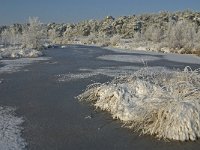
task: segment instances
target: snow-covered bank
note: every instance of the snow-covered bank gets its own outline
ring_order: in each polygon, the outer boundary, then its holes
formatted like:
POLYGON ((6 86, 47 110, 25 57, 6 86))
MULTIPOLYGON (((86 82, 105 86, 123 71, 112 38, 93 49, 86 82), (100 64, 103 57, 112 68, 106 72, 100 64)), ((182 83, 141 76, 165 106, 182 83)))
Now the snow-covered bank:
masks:
POLYGON ((132 129, 137 130, 144 134, 149 134, 154 135, 160 138, 185 141, 188 140, 195 140, 200 137, 200 70, 191 70, 187 66, 184 71, 172 71, 160 68, 155 69, 153 68, 144 68, 136 72, 130 76, 115 79, 110 83, 90 85, 84 93, 78 96, 79 99, 93 102, 94 106, 103 110, 107 110, 112 114, 113 118, 117 118, 124 122, 126 126, 132 129))
POLYGON ((5 66, 1 67, 0 68, 0 74, 3 73, 12 73, 20 70, 21 68, 34 62, 47 60, 51 59, 48 57, 40 57, 36 58, 24 58, 9 60, 0 60, 0 64, 1 63, 5 66))
POLYGON ((123 53, 140 54, 142 55, 137 57, 132 55, 122 55, 124 56, 118 55, 106 55, 98 57, 99 59, 108 60, 118 61, 125 62, 133 62, 154 61, 160 59, 164 59, 170 61, 186 63, 195 64, 199 64, 200 66, 200 57, 190 54, 183 54, 165 53, 161 53, 154 51, 149 51, 137 50, 133 49, 131 50, 119 48, 109 47, 105 47, 102 49, 105 49, 113 51, 119 53, 123 53), (146 56, 144 55, 148 55, 150 56, 146 56))
POLYGON ((170 54, 175 54, 182 55, 182 54, 186 55, 190 54, 199 56, 199 51, 195 51, 198 53, 187 53, 189 54, 182 52, 184 51, 183 49, 177 50, 170 49, 169 47, 162 47, 160 48, 159 44, 155 45, 157 44, 148 43, 148 45, 147 46, 146 42, 138 42, 140 43, 134 42, 130 39, 129 40, 121 39, 115 44, 110 43, 110 38, 98 40, 98 38, 97 38, 95 43, 88 41, 88 37, 76 37, 75 40, 71 39, 73 40, 66 42, 69 44, 76 45, 80 45, 95 46, 110 49, 118 49, 129 50, 130 52, 139 51, 152 52, 156 52, 161 54, 165 53, 170 54))
POLYGON ((23 122, 23 119, 16 116, 14 112, 16 110, 14 108, 6 107, 1 107, 0 105, 0 149, 5 150, 20 150, 25 149, 26 144, 27 145, 25 141, 21 136, 21 133, 22 127, 20 127, 23 122))
POLYGON ((23 49, 19 47, 8 47, 6 48, 0 48, 0 59, 5 58, 33 58, 43 56, 43 53, 40 51, 32 49, 23 49))

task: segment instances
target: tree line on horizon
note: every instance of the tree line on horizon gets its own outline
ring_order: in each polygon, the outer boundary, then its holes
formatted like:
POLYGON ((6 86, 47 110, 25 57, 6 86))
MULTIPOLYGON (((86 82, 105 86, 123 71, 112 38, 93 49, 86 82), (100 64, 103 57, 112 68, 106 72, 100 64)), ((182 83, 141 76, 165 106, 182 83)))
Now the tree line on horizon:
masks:
POLYGON ((59 44, 67 44, 77 39, 77 37, 82 38, 86 44, 101 42, 106 46, 115 45, 122 39, 131 39, 134 44, 139 42, 144 43, 146 42, 159 45, 161 47, 167 47, 175 51, 182 48, 182 53, 194 53, 200 56, 200 13, 185 11, 172 14, 164 12, 157 14, 145 14, 137 16, 127 17, 120 17, 116 19, 110 16, 101 21, 91 20, 82 22, 75 24, 44 24, 36 17, 29 18, 28 23, 25 25, 12 26, 6 27, 0 31, 0 43, 6 47, 11 46, 20 46, 23 48, 29 48, 38 50, 43 48, 44 43, 59 44))

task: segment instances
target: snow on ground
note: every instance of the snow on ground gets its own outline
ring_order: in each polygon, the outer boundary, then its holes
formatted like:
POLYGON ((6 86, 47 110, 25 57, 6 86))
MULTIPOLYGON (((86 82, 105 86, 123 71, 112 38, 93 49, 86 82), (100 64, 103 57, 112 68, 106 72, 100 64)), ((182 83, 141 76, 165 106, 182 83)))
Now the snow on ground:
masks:
POLYGON ((115 58, 112 58, 113 55, 110 55, 100 56, 99 59, 106 60, 110 60, 126 62, 134 62, 134 60, 130 61, 131 59, 135 59, 135 62, 140 62, 144 60, 149 61, 147 60, 152 61, 160 59, 165 59, 170 61, 179 62, 195 64, 200 64, 200 57, 194 55, 184 54, 171 54, 173 53, 166 54, 155 52, 150 51, 132 50, 128 50, 117 48, 115 48, 107 47, 103 49, 105 49, 113 51, 119 53, 123 53, 138 54, 145 55, 143 56, 137 56, 137 57, 133 55, 125 55, 124 59, 122 55, 114 55, 115 58))
POLYGON ((15 115, 14 113, 15 109, 8 107, 4 107, 0 106, 0 149, 3 150, 20 150, 25 149, 26 144, 25 140, 21 137, 21 133, 22 127, 19 126, 23 123, 23 119, 16 116, 15 115))
POLYGON ((19 47, 9 47, 5 48, 0 48, 0 59, 5 58, 20 58, 24 57, 22 58, 26 57, 30 58, 42 56, 43 54, 42 52, 37 50, 31 49, 23 49, 19 47))
POLYGON ((37 58, 24 58, 9 60, 0 60, 0 64, 1 63, 5 66, 1 67, 0 68, 0 74, 3 73, 12 73, 20 70, 21 68, 34 62, 45 60, 49 60, 51 58, 47 57, 39 57, 37 58))
POLYGON ((184 141, 189 140, 193 141, 200 137, 200 70, 193 71, 187 66, 183 72, 167 70, 163 68, 144 68, 128 76, 114 79, 112 82, 103 84, 95 84, 88 86, 88 89, 82 94, 78 96, 78 99, 92 102, 96 107, 110 112, 114 118, 120 119, 128 127, 134 130, 140 131, 143 134, 147 134, 154 135, 159 138, 184 141))

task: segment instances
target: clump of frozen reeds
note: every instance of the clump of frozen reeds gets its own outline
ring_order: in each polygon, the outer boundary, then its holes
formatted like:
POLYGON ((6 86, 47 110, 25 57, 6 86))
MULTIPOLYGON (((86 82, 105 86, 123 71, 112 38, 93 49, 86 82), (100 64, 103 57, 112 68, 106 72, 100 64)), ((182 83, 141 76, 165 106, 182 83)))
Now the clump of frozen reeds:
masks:
POLYGON ((157 69, 149 68, 144 68, 134 73, 133 75, 114 79, 112 82, 103 84, 96 84, 89 86, 85 92, 78 96, 79 99, 93 102, 94 106, 103 110, 109 111, 112 114, 113 118, 117 118, 124 122, 127 127, 139 131, 143 134, 147 134, 154 135, 159 138, 184 141, 189 140, 193 141, 200 137, 200 69, 193 70, 187 66, 183 71, 173 71, 162 68, 157 69))

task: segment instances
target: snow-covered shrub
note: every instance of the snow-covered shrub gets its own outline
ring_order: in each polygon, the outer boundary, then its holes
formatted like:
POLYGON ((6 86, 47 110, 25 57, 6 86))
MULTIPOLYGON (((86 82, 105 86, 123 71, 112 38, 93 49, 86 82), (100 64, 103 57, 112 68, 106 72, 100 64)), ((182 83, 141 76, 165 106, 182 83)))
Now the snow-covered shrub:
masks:
POLYGON ((79 38, 82 43, 85 44, 96 44, 97 40, 97 38, 95 34, 91 34, 88 36, 81 37, 79 38))
POLYGON ((57 29, 52 29, 48 31, 48 37, 51 43, 55 44, 60 43, 62 42, 59 42, 60 36, 58 31, 55 30, 57 29))
POLYGON ((194 25, 185 21, 179 21, 175 24, 169 25, 168 32, 168 36, 167 34, 169 44, 167 45, 171 48, 176 49, 186 48, 184 49, 192 49, 194 46, 194 38, 196 34, 194 25))
POLYGON ((103 47, 106 47, 110 45, 110 41, 109 37, 108 37, 105 35, 101 35, 97 37, 96 42, 97 40, 97 45, 99 45, 103 47))
POLYGON ((10 46, 14 46, 18 44, 20 44, 21 40, 21 34, 17 32, 12 28, 7 28, 9 29, 5 29, 1 34, 1 42, 5 47, 10 46))
POLYGON ((147 40, 152 41, 156 43, 161 41, 163 38, 163 32, 160 28, 160 27, 153 26, 149 26, 144 33, 144 35, 146 39, 147 40))
POLYGON ((23 36, 22 40, 22 44, 24 48, 36 49, 40 49, 43 48, 44 38, 45 40, 46 34, 46 29, 42 23, 41 23, 37 17, 33 17, 32 19, 30 16, 29 21, 29 25, 28 25, 23 29, 23 33, 22 36, 23 36))
POLYGON ((110 41, 111 45, 115 46, 120 43, 120 39, 121 39, 120 35, 113 35, 110 39, 110 41))
POLYGON ((43 53, 40 51, 32 49, 23 49, 19 47, 11 47, 7 48, 3 51, 0 53, 2 58, 21 58, 25 57, 32 58, 43 56, 43 53))
POLYGON ((136 72, 130 76, 114 79, 112 82, 103 84, 96 84, 90 85, 86 91, 78 96, 78 99, 93 102, 94 106, 103 110, 109 111, 112 114, 113 118, 117 118, 124 122, 126 126, 137 131, 139 131, 143 134, 147 134, 154 135, 159 138, 184 141, 189 140, 193 141, 200 137, 200 69, 192 71, 188 66, 182 71, 173 71, 162 68, 156 69, 144 68, 136 72))

